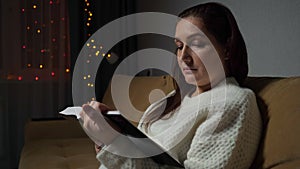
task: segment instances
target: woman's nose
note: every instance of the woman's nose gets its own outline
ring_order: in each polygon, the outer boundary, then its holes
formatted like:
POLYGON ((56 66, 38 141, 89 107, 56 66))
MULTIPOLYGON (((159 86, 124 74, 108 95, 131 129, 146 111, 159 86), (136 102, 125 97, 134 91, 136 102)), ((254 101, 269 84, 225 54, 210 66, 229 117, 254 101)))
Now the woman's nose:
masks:
POLYGON ((180 59, 188 65, 192 63, 192 58, 189 53, 191 53, 189 51, 189 47, 186 45, 185 44, 181 50, 180 55, 180 59))

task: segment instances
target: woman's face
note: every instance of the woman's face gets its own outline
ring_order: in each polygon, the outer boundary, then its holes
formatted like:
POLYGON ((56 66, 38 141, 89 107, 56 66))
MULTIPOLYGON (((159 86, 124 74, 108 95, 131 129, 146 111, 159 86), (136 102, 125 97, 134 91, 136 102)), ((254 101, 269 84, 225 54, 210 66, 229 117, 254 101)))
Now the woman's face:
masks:
POLYGON ((196 85, 199 89, 204 91, 209 89, 216 84, 225 78, 227 67, 223 68, 224 64, 224 47, 219 44, 216 40, 214 36, 209 33, 204 26, 200 18, 192 17, 187 17, 177 23, 175 37, 175 43, 177 47, 177 58, 178 64, 187 83, 191 84, 196 85))

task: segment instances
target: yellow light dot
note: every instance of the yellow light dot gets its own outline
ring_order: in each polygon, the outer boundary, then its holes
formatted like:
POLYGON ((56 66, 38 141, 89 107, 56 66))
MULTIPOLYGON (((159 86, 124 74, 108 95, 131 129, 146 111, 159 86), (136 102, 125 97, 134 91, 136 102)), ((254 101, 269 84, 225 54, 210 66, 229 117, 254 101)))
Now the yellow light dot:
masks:
POLYGON ((90 83, 86 84, 89 86, 87 87, 90 87, 90 83))
POLYGON ((93 48, 96 49, 96 46, 94 44, 93 48))
POLYGON ((36 29, 38 30, 36 31, 38 34, 42 32, 41 31, 40 29, 36 29))
POLYGON ((100 50, 101 49, 104 47, 100 46, 100 50))
POLYGON ((92 99, 91 97, 92 101, 96 101, 95 100, 94 96, 92 99))
POLYGON ((105 54, 105 53, 103 53, 102 55, 104 58, 105 54))
POLYGON ((91 18, 89 16, 88 20, 91 21, 91 18))
POLYGON ((36 9, 37 7, 37 5, 33 5, 33 9, 36 9))
POLYGON ((88 42, 87 44, 88 48, 90 45, 88 42))
POLYGON ((27 63, 27 67, 31 67, 31 66, 30 62, 28 65, 27 63))
POLYGON ((85 2, 88 2, 88 0, 85 0, 85 2))
POLYGON ((92 76, 90 75, 86 76, 89 78, 92 76))
POLYGON ((91 4, 87 3, 85 4, 88 6, 91 4))
POLYGON ((84 10, 85 11, 87 11, 86 7, 84 10))
POLYGON ((30 26, 27 26, 26 29, 29 30, 30 30, 30 26))
POLYGON ((89 16, 92 16, 92 13, 89 13, 89 16))
POLYGON ((94 43, 94 39, 92 39, 91 42, 94 43))
POLYGON ((106 57, 110 58, 111 56, 111 54, 107 54, 109 55, 106 57))
POLYGON ((70 73, 70 69, 67 68, 65 71, 68 73, 69 71, 70 73))
POLYGON ((95 85, 91 84, 90 83, 90 87, 93 87, 95 85))
POLYGON ((85 75, 83 78, 85 81, 87 79, 85 75))
POLYGON ((40 63, 39 68, 42 69, 43 67, 42 63, 41 65, 40 63))
POLYGON ((90 23, 88 23, 85 25, 90 26, 90 23))

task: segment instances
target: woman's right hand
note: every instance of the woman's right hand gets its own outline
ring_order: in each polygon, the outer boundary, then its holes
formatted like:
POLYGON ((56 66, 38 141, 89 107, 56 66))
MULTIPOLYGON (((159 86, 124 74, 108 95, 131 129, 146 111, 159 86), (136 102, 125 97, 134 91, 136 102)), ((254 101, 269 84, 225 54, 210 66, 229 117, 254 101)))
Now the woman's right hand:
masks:
POLYGON ((96 102, 97 101, 93 101, 88 104, 85 104, 81 107, 83 107, 83 111, 80 112, 80 115, 83 122, 82 126, 85 131, 94 142, 98 145, 104 145, 102 144, 108 145, 112 143, 112 142, 119 134, 116 130, 111 127, 111 126, 105 119, 101 112, 111 110, 109 107, 102 103, 96 102))

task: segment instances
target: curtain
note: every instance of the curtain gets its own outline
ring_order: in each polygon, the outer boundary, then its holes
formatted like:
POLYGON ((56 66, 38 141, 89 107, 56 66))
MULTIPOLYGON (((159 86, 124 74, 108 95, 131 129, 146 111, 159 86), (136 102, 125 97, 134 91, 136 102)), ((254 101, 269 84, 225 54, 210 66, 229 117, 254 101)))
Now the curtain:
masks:
POLYGON ((11 1, 1 1, 1 33, 0 76, 0 88, 1 112, 0 120, 1 124, 0 137, 0 161, 4 167, 0 168, 17 168, 19 157, 23 145, 24 133, 24 125, 29 120, 58 118, 58 112, 66 107, 71 105, 71 73, 69 31, 68 0, 27 0, 25 1, 13 0, 11 1), (6 155, 1 157, 4 153, 6 155))

